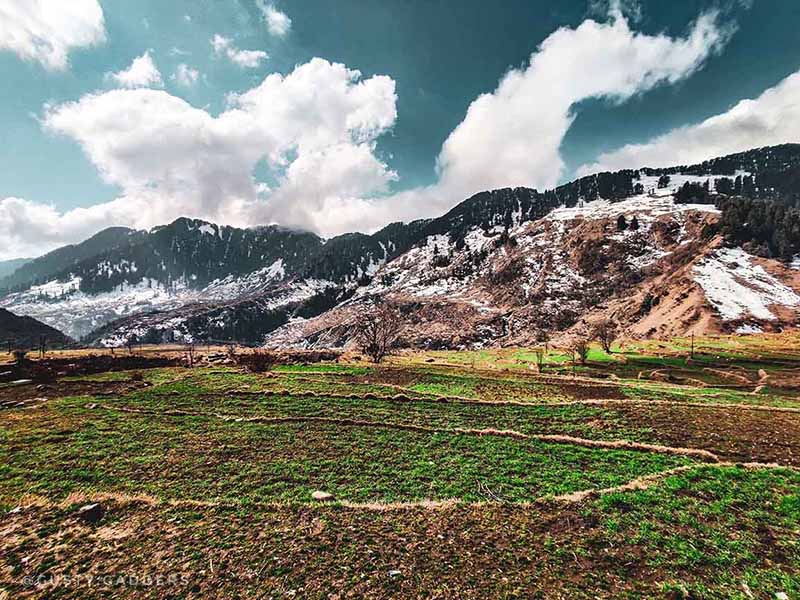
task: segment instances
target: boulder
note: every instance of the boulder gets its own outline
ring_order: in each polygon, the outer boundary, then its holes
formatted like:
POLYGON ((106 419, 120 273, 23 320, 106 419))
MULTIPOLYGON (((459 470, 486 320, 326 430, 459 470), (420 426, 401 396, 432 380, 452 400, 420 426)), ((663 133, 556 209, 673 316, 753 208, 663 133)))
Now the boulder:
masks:
POLYGON ((105 513, 105 509, 98 503, 93 503, 80 507, 75 515, 85 522, 94 524, 100 521, 103 517, 105 513))

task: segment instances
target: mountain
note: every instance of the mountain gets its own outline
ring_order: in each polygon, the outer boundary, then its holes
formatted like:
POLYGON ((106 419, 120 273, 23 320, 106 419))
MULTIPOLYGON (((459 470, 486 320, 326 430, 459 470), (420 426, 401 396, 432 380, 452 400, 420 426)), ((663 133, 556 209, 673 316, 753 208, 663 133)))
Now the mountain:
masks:
POLYGON ((0 279, 4 278, 10 275, 20 267, 27 263, 31 261, 31 259, 21 258, 23 259, 13 259, 5 261, 0 261, 0 279))
POLYGON ((60 347, 73 342, 69 338, 59 331, 35 319, 25 316, 18 316, 5 309, 0 308, 0 342, 4 345, 11 342, 15 347, 30 348, 38 348, 42 338, 46 340, 48 347, 60 347))
POLYGON ((598 323, 611 321, 626 337, 644 337, 731 332, 773 331, 797 326, 800 304, 800 223, 798 174, 800 145, 759 149, 692 166, 607 173, 581 179, 541 195, 532 190, 500 190, 477 195, 428 225, 413 248, 378 271, 375 278, 346 301, 313 319, 295 320, 268 335, 267 345, 313 347, 344 346, 352 339, 352 326, 375 301, 389 301, 398 307, 404 325, 400 340, 409 346, 433 348, 476 347, 487 345, 528 345, 550 336, 585 335, 598 323))
POLYGON ((545 331, 573 332, 599 319, 611 319, 633 336, 647 336, 694 332, 773 329, 792 324, 799 303, 796 258, 800 253, 800 144, 758 149, 693 165, 659 169, 644 168, 592 175, 543 192, 526 188, 485 191, 467 199, 439 218, 391 225, 371 235, 353 233, 325 240, 314 234, 271 226, 241 229, 184 218, 146 232, 121 229, 106 230, 83 243, 62 248, 28 264, 0 282, 0 305, 37 318, 92 343, 111 345, 133 338, 143 341, 208 340, 297 345, 343 345, 349 341, 352 319, 377 299, 390 299, 403 309, 406 343, 427 347, 527 343, 545 331))
POLYGON ((271 329, 240 325, 259 320, 246 315, 262 315, 274 327, 285 321, 285 315, 270 320, 266 313, 273 310, 282 313, 298 310, 304 304, 323 310, 342 297, 337 289, 351 287, 372 275, 383 263, 406 250, 425 222, 392 224, 372 235, 348 234, 325 241, 316 234, 271 226, 248 229, 221 226, 194 219, 181 218, 166 226, 157 227, 148 232, 107 230, 80 245, 65 247, 36 260, 0 283, 9 288, 0 301, 0 305, 39 318, 79 338, 95 330, 108 331, 108 322, 130 323, 129 316, 148 313, 148 323, 160 322, 163 326, 132 330, 124 334, 158 341, 162 338, 154 330, 166 330, 166 324, 191 314, 195 338, 202 320, 203 336, 254 341, 271 329))
POLYGON ((0 293, 26 289, 33 285, 44 283, 58 276, 83 261, 97 257, 110 249, 129 244, 134 241, 139 233, 131 229, 118 227, 103 230, 80 244, 64 246, 22 265, 12 273, 0 279, 0 293))

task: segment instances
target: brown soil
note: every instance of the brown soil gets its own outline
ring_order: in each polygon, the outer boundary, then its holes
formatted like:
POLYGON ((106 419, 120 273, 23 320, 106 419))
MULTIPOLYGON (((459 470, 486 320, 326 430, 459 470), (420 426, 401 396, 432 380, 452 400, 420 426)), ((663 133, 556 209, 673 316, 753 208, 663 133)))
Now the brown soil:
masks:
POLYGON ((684 446, 712 451, 724 460, 743 461, 774 462, 785 465, 800 466, 800 413, 752 410, 736 408, 704 407, 676 405, 655 405, 650 407, 639 405, 616 405, 613 410, 624 417, 630 427, 645 427, 652 430, 654 439, 671 446, 684 446))
POLYGON ((53 381, 58 377, 78 375, 85 375, 120 371, 146 369, 173 366, 178 366, 182 364, 182 357, 131 355, 87 354, 79 357, 61 358, 47 358, 39 360, 26 360, 21 366, 13 365, 3 365, 0 370, 7 374, 0 378, 0 383, 22 379, 31 379, 37 382, 44 382, 53 381))
MULTIPOLYGON (((220 507, 178 507, 118 499, 104 502, 107 513, 98 525, 88 525, 74 516, 74 507, 31 506, 0 518, 0 581, 15 598, 53 597, 55 588, 22 586, 24 576, 95 576, 94 584, 61 585, 56 591, 64 598, 232 598, 291 597, 314 598, 417 598, 424 591, 425 597, 472 599, 492 597, 564 598, 663 597, 661 586, 666 574, 653 564, 646 549, 628 536, 619 536, 609 544, 603 517, 587 505, 558 503, 535 508, 516 505, 444 505, 434 510, 423 508, 373 511, 337 506, 274 507, 257 511, 220 507), (103 584, 102 576, 175 576, 160 585, 103 584)), ((755 548, 761 560, 793 570, 780 546, 766 535, 755 548)), ((703 570, 671 564, 669 576, 703 577, 703 570)))
POLYGON ((0 408, 10 408, 21 402, 26 402, 38 399, 46 399, 70 396, 124 396, 149 384, 138 381, 102 382, 60 380, 43 384, 35 383, 24 385, 0 388, 0 408))

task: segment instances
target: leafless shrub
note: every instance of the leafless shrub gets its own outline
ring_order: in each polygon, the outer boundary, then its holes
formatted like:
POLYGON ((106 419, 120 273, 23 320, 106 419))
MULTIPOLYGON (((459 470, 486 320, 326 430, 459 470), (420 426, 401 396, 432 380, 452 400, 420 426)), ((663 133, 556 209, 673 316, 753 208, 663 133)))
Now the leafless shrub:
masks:
POLYGON ((355 339, 361 351, 368 356, 376 364, 381 362, 393 349, 398 339, 401 328, 401 321, 396 307, 385 302, 364 311, 354 325, 355 339))
POLYGON ((604 319, 593 326, 592 333, 593 338, 599 341, 604 351, 608 354, 612 353, 611 346, 617 336, 617 330, 615 325, 611 320, 604 319))
POLYGON ((537 331, 536 336, 536 343, 543 344, 545 352, 549 350, 549 344, 551 337, 550 329, 548 325, 541 325, 537 331))
POLYGON ((579 336, 571 343, 570 350, 573 356, 573 363, 577 361, 584 365, 587 361, 589 350, 589 343, 587 338, 583 336, 579 336))

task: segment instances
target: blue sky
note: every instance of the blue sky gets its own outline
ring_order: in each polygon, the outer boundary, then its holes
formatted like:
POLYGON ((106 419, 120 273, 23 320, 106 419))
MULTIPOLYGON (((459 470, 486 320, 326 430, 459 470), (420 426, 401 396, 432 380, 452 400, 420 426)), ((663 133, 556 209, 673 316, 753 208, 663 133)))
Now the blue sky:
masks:
POLYGON ((494 187, 525 185, 544 188, 597 169, 689 162, 750 147, 800 139, 800 82, 793 76, 800 68, 800 5, 794 0, 635 2, 614 3, 579 0, 505 0, 500 8, 473 0, 302 0, 170 0, 73 0, 0 0, 0 126, 5 142, 0 148, 0 258, 38 254, 111 225, 149 227, 185 214, 238 225, 276 222, 329 235, 349 230, 372 230, 390 221, 435 216, 472 193, 494 187))

